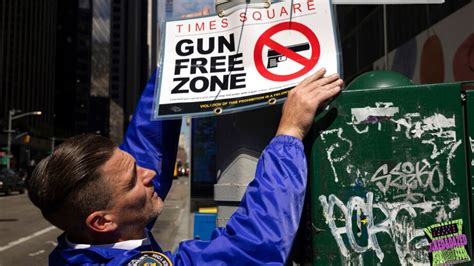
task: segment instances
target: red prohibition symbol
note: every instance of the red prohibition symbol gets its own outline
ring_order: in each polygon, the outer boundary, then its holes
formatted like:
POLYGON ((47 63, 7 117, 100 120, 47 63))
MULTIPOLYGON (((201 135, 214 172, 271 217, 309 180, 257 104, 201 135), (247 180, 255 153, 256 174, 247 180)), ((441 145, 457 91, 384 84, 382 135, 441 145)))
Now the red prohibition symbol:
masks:
POLYGON ((254 51, 254 62, 259 73, 264 77, 270 80, 282 82, 291 80, 299 77, 307 73, 313 69, 319 60, 320 56, 320 44, 318 39, 312 30, 303 24, 296 22, 283 22, 273 26, 264 32, 257 41, 254 51), (303 68, 294 73, 291 73, 282 75, 273 73, 266 68, 262 58, 264 46, 267 46, 284 56, 301 64, 303 68), (305 57, 277 42, 270 38, 277 33, 287 30, 294 30, 300 32, 306 37, 311 47, 311 55, 309 59, 305 57))

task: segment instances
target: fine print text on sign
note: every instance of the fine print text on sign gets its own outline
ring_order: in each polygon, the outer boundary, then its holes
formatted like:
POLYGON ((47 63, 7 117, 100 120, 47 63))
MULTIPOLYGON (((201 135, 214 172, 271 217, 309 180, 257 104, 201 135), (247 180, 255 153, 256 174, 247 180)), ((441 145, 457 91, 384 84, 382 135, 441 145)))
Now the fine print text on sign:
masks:
POLYGON ((185 115, 202 116, 247 109, 274 103, 285 99, 288 91, 306 77, 323 67, 330 73, 339 72, 338 49, 331 8, 330 0, 313 1, 295 0, 292 5, 290 1, 272 4, 268 9, 243 9, 224 17, 213 16, 191 19, 167 21, 164 27, 164 36, 161 48, 161 67, 156 86, 154 118, 171 118, 185 115))

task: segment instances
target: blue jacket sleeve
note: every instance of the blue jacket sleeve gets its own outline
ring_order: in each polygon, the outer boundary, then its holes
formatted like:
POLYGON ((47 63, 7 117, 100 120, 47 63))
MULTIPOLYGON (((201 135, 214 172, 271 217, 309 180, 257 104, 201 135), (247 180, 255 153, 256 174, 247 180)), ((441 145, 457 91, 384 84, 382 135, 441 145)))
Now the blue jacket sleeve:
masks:
POLYGON ((304 202, 304 198, 307 179, 307 168, 303 145, 300 140, 289 136, 276 136, 266 148, 258 162, 255 179, 249 185, 245 193, 240 206, 230 219, 226 227, 215 229, 209 241, 196 240, 182 241, 174 257, 174 265, 284 265, 289 254, 298 228, 304 202))
POLYGON ((154 94, 156 76, 158 71, 155 71, 145 87, 135 112, 126 132, 123 143, 119 148, 129 153, 136 159, 138 165, 155 171, 157 175, 153 180, 153 184, 158 195, 164 200, 172 184, 173 174, 177 151, 180 130, 181 124, 181 120, 168 120, 152 121, 154 94))

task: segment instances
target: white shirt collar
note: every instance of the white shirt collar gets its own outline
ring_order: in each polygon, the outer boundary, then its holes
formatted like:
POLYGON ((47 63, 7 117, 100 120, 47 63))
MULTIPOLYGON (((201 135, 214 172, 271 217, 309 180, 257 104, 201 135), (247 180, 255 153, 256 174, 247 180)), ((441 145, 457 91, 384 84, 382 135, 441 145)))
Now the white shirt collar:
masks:
POLYGON ((150 244, 150 242, 148 238, 141 239, 137 240, 131 240, 125 241, 109 244, 98 245, 82 244, 72 243, 74 242, 69 241, 67 237, 65 239, 68 246, 69 247, 73 249, 84 249, 92 247, 109 248, 121 249, 126 250, 131 250, 144 245, 150 244))

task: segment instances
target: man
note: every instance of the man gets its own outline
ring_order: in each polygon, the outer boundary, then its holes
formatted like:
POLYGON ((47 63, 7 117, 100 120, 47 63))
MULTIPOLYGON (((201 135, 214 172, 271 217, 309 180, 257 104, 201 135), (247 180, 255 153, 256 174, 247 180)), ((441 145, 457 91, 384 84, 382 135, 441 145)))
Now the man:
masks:
MULTIPOLYGON (((302 141, 312 124, 316 110, 321 103, 339 93, 343 82, 336 74, 325 77, 325 70, 321 69, 290 91, 284 107, 277 135, 265 149, 258 163, 255 178, 249 185, 239 208, 231 218, 226 227, 215 229, 210 241, 190 240, 181 242, 175 254, 162 251, 147 228, 157 218, 163 207, 162 201, 170 187, 162 172, 155 176, 166 159, 165 152, 173 149, 168 147, 165 131, 147 126, 150 122, 134 119, 127 133, 125 144, 119 149, 107 139, 98 136, 84 135, 67 140, 56 151, 37 166, 29 183, 28 189, 30 198, 50 222, 66 232, 58 238, 58 246, 50 256, 50 265, 82 264, 139 265, 155 263, 159 265, 283 265, 288 257, 298 226, 302 210, 307 178, 306 161, 302 141)), ((145 91, 135 117, 144 117, 150 113, 152 103, 147 101, 145 96, 152 95, 154 79, 152 78, 145 91)), ((156 124, 163 127, 164 123, 156 124)))

